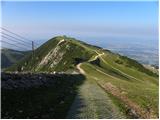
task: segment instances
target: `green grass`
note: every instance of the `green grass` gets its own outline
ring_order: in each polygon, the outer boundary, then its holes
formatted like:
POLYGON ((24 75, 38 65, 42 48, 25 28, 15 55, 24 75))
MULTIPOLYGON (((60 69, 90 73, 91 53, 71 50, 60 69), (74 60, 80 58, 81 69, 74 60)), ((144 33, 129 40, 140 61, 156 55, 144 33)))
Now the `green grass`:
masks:
POLYGON ((24 71, 34 71, 34 70, 38 72, 43 71, 50 71, 48 72, 55 71, 66 71, 71 68, 74 69, 75 62, 75 58, 81 58, 87 61, 88 60, 91 58, 94 53, 95 52, 91 51, 91 48, 87 47, 82 43, 78 41, 76 41, 72 38, 70 38, 62 36, 59 36, 51 39, 41 46, 36 50, 35 51, 35 55, 33 58, 32 54, 31 54, 26 57, 22 61, 11 67, 6 70, 7 71, 14 71, 20 69, 23 65, 24 71), (40 63, 44 58, 50 51, 56 49, 54 48, 59 47, 58 53, 56 57, 55 55, 51 60, 49 60, 47 64, 39 66, 40 63), (60 59, 58 64, 56 64, 52 69, 51 66, 54 60, 60 58, 59 54, 62 53, 63 53, 65 54, 61 57, 64 59, 60 59), (61 39, 65 39, 65 42, 58 46, 57 45, 61 39), (64 64, 65 63, 67 64, 64 64))
MULTIPOLYGON (((104 50, 99 47, 90 45, 72 38, 64 36, 59 36, 51 39, 36 50, 35 53, 36 56, 32 60, 32 55, 27 56, 24 60, 20 62, 16 65, 8 69, 9 70, 17 70, 19 67, 24 66, 24 70, 29 70, 33 71, 35 67, 36 71, 37 72, 42 71, 46 71, 50 72, 55 71, 66 71, 71 70, 71 71, 75 70, 77 64, 75 59, 78 58, 83 60, 82 68, 86 71, 86 76, 89 77, 96 77, 101 85, 103 85, 108 82, 114 85, 119 89, 124 92, 127 97, 132 101, 137 104, 142 108, 146 110, 149 108, 150 109, 154 111, 154 115, 155 113, 158 117, 158 86, 159 88, 158 74, 154 73, 151 71, 142 66, 141 64, 134 60, 127 57, 116 54, 108 50, 104 50), (43 59, 50 51, 55 49, 60 40, 61 40, 65 38, 65 42, 61 43, 62 44, 57 47, 59 47, 58 54, 55 56, 50 60, 49 60, 47 64, 40 66, 39 65, 39 64, 43 59), (101 61, 97 64, 99 65, 89 63, 89 61, 91 61, 99 54, 98 59, 101 61), (55 67, 51 68, 51 65, 55 59, 59 59, 59 63, 54 66, 55 67), (64 53, 62 59, 60 59, 61 55, 59 54, 64 53), (103 72, 96 71, 96 69, 97 69, 103 72), (24 64, 27 63, 26 65, 24 64)), ((122 107, 120 102, 119 106, 122 107)))
MULTIPOLYGON (((145 81, 147 80, 156 84, 158 84, 158 79, 157 75, 155 76, 153 75, 152 77, 151 75, 144 72, 140 71, 133 67, 131 66, 135 66, 131 64, 129 65, 132 67, 126 67, 125 65, 121 64, 117 64, 113 61, 118 60, 116 59, 120 56, 113 55, 107 54, 109 55, 103 55, 102 58, 106 61, 105 64, 102 60, 101 62, 101 66, 105 69, 112 69, 113 71, 117 71, 115 70, 117 69, 127 74, 141 80, 145 80, 145 81), (116 69, 114 69, 115 67, 116 69)), ((126 62, 124 61, 123 61, 124 63, 126 62)), ((143 68, 144 70, 144 67, 143 68)))
MULTIPOLYGON (((126 93, 126 96, 131 100, 136 103, 141 107, 144 109, 148 109, 148 107, 154 111, 157 116, 158 116, 158 85, 154 83, 151 81, 143 80, 139 81, 131 80, 125 80, 119 77, 115 76, 114 75, 115 79, 97 71, 94 69, 98 69, 99 68, 88 63, 84 63, 82 66, 83 70, 84 69, 88 76, 90 76, 98 78, 98 82, 103 85, 108 82, 112 83, 114 85, 119 89, 126 93)), ((104 70, 102 71, 105 72, 108 74, 111 74, 104 70)), ((142 75, 143 77, 143 74, 142 75)))
POLYGON ((130 114, 129 116, 128 109, 127 107, 126 109, 125 103, 121 102, 121 100, 117 98, 108 92, 107 92, 109 96, 115 105, 118 106, 120 112, 121 112, 126 115, 126 118, 129 119, 133 119, 133 118, 130 114))

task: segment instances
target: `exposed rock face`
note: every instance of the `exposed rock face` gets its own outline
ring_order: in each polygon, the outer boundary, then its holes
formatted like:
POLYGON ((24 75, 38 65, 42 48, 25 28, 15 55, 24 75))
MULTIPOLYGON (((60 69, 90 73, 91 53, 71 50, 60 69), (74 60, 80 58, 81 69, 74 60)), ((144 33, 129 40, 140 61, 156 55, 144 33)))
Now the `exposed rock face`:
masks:
POLYGON ((66 41, 63 39, 61 40, 60 40, 56 47, 49 52, 44 58, 43 60, 42 58, 42 60, 37 68, 38 69, 45 65, 50 64, 48 63, 53 63, 50 65, 52 69, 55 65, 56 65, 62 60, 63 56, 65 53, 66 52, 60 52, 61 47, 59 46, 64 42, 66 41))
POLYGON ((51 74, 45 73, 40 73, 36 74, 30 73, 2 73, 1 76, 2 81, 1 82, 1 88, 3 89, 7 89, 24 88, 24 89, 29 88, 43 86, 51 86, 56 85, 59 81, 59 79, 63 78, 65 76, 71 76, 71 77, 73 76, 68 74, 62 73, 49 73, 51 74))

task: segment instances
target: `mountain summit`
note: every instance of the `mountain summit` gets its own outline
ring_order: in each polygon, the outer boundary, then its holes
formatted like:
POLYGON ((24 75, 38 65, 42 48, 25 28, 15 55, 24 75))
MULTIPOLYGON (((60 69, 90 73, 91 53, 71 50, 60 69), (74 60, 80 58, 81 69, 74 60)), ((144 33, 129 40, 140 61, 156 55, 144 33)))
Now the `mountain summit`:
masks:
POLYGON ((95 48, 82 42, 78 41, 73 38, 71 38, 64 36, 59 36, 51 39, 34 51, 34 53, 29 56, 25 57, 27 58, 25 59, 13 67, 11 68, 14 69, 20 69, 24 71, 30 70, 35 71, 49 71, 47 72, 56 71, 66 71, 70 69, 74 69, 74 68, 77 63, 78 62, 82 60, 87 61, 95 54, 91 49, 95 48))

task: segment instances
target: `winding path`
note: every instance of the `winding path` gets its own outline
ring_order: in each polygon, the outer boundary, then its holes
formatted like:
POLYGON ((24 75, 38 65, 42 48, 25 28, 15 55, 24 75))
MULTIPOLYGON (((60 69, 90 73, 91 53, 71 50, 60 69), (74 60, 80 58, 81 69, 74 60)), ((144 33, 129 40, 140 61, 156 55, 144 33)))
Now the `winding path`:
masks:
MULTIPOLYGON (((77 119, 93 119, 97 118, 102 119, 108 119, 121 118, 125 118, 124 116, 119 110, 112 102, 108 95, 103 89, 98 86, 94 79, 98 79, 99 78, 87 77, 87 79, 80 87, 78 91, 78 94, 75 99, 68 113, 67 118, 70 119, 72 118, 77 119)), ((85 72, 81 67, 81 66, 82 63, 77 65, 77 69, 83 74, 85 74, 85 72)))
MULTIPOLYGON (((112 68, 124 75, 128 77, 136 80, 140 81, 142 81, 132 76, 127 74, 116 68, 112 66, 111 65, 112 68)), ((97 56, 99 56, 104 63, 107 64, 109 63, 103 59, 102 56, 103 54, 104 56, 104 53, 100 53, 102 54, 98 53, 95 49, 96 54, 97 52, 97 56)))
POLYGON ((85 75, 85 71, 80 67, 82 63, 80 63, 76 66, 77 68, 81 74, 85 75))
MULTIPOLYGON (((87 76, 87 74, 81 67, 81 65, 84 63, 81 63, 76 66, 80 73, 84 75, 86 75, 87 79, 80 87, 78 91, 78 94, 75 99, 68 113, 67 118, 84 119, 96 119, 94 118, 103 119, 108 119, 125 118, 125 115, 122 114, 112 101, 106 92, 101 88, 97 85, 96 80, 98 80, 98 78, 91 76, 87 76)), ((95 49, 95 51, 97 55, 92 59, 97 59, 97 57, 101 58, 101 59, 104 63, 108 64, 103 58, 104 53, 98 53, 95 49)), ((124 75, 133 79, 139 80, 138 79, 132 76, 128 75, 127 74, 112 66, 110 66, 114 69, 118 71, 124 75)), ((114 77, 98 69, 94 69, 97 71, 110 77, 114 77)))

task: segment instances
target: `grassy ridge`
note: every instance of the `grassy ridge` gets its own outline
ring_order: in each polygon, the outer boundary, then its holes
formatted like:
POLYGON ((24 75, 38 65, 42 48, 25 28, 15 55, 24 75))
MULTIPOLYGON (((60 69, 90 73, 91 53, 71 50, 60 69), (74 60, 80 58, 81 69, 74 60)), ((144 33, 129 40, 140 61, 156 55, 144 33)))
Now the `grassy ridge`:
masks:
POLYGON ((80 58, 84 60, 88 60, 93 54, 93 52, 86 49, 87 47, 82 46, 76 44, 82 44, 78 41, 76 41, 72 38, 67 38, 63 36, 59 36, 51 39, 41 46, 36 50, 35 49, 35 54, 34 58, 32 54, 29 55, 24 59, 20 62, 13 66, 7 69, 7 71, 13 71, 18 70, 23 67, 23 70, 26 71, 34 71, 34 70, 38 72, 43 71, 65 71, 69 69, 74 69, 75 67, 76 62, 75 60, 76 58, 80 58), (58 54, 54 56, 45 64, 39 67, 40 62, 42 61, 49 52, 55 49, 55 48, 59 48, 57 52, 58 52, 58 54), (56 58, 57 60, 58 61, 60 62, 53 67, 51 67, 51 65, 56 58), (63 38, 66 41, 59 45, 57 45, 63 38), (64 55, 63 56, 59 56, 59 54, 63 54, 64 52, 64 55), (58 60, 59 57, 60 58, 61 57, 63 58, 58 60))
POLYGON ((31 70, 36 72, 45 71, 49 72, 56 71, 66 71, 70 69, 76 70, 76 64, 82 63, 82 68, 86 73, 85 75, 90 78, 91 78, 106 91, 120 108, 120 110, 125 111, 126 114, 129 114, 133 119, 133 115, 135 118, 158 118, 158 86, 159 88, 158 74, 152 72, 144 67, 136 61, 127 57, 119 55, 107 50, 103 50, 102 48, 90 45, 72 38, 64 36, 59 36, 51 39, 40 47, 35 51, 35 56, 29 55, 22 61, 16 65, 7 70, 16 70, 23 67, 25 71, 31 70), (58 62, 52 66, 55 61, 58 62), (131 111, 132 115, 130 115, 131 111), (47 60, 44 62, 42 61, 47 60))
MULTIPOLYGON (((99 47, 90 45, 75 39, 76 38, 72 38, 64 36, 58 36, 49 40, 37 49, 35 51, 34 58, 32 54, 32 53, 25 58, 20 62, 6 70, 17 70, 23 67, 24 71, 30 70, 34 71, 65 71, 69 69, 74 69, 75 67, 75 63, 76 63, 75 59, 78 58, 82 59, 83 61, 87 61, 92 58, 92 57, 97 55, 98 54, 94 51, 98 51, 99 53, 103 53, 105 54, 101 57, 109 64, 104 63, 104 65, 102 60, 101 62, 101 66, 107 69, 113 68, 110 66, 116 67, 116 68, 121 70, 127 74, 129 74, 137 76, 139 75, 134 73, 136 73, 137 70, 138 71, 142 72, 154 77, 158 77, 158 75, 147 69, 141 65, 141 64, 134 60, 117 54, 112 53, 111 51, 105 50, 99 47), (41 66, 39 65, 48 54, 56 48, 58 48, 58 53, 57 55, 53 55, 53 58, 47 61, 47 63, 41 66), (50 67, 56 59, 58 62, 58 58, 62 58, 63 59, 59 59, 59 63, 57 63, 54 67, 50 67), (66 40, 59 45, 57 44, 62 40, 66 40), (58 55, 60 54, 64 54, 62 56, 58 55)), ((115 69, 112 70, 115 71, 115 69)))

